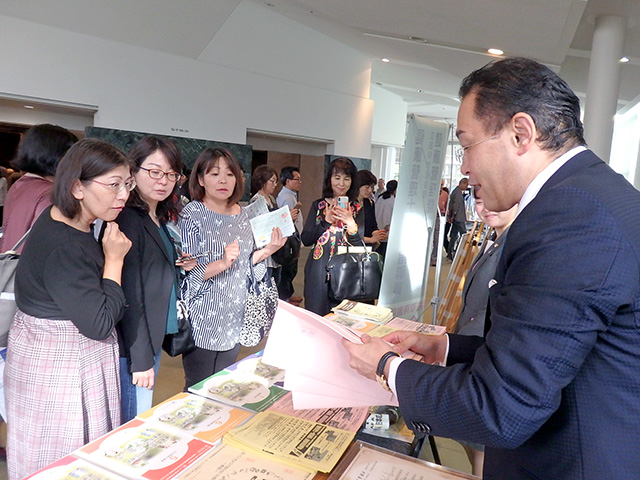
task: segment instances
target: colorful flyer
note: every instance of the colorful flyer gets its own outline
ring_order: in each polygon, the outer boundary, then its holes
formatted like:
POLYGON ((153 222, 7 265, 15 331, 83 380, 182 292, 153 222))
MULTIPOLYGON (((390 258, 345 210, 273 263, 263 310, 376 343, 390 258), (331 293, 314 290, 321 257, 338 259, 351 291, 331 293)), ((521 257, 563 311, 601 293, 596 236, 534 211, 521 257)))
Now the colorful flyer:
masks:
POLYGON ((33 474, 23 480, 127 480, 121 476, 103 469, 84 460, 68 455, 33 474))
POLYGON ((215 444, 220 441, 223 435, 228 431, 242 423, 252 415, 250 412, 232 407, 195 395, 183 392, 177 394, 153 408, 138 415, 139 419, 146 420, 149 424, 154 423, 159 424, 159 428, 176 429, 181 435, 189 435, 215 444))
POLYGON ((180 435, 173 430, 137 419, 134 419, 119 428, 73 452, 73 454, 99 466, 128 478, 156 480, 169 480, 187 468, 203 455, 215 447, 211 444, 198 439, 180 435))

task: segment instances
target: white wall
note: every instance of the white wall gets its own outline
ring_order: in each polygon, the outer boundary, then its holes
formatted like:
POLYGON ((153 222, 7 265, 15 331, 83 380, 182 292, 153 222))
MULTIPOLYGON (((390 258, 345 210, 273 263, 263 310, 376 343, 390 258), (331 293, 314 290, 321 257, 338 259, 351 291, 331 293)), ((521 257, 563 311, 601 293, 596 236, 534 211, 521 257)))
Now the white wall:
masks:
POLYGON ((404 147, 406 133, 408 105, 401 97, 374 84, 371 87, 371 99, 375 102, 372 132, 372 143, 377 145, 404 147))
POLYGON ((196 60, 87 36, 0 16, 0 56, 2 63, 0 78, 0 94, 19 95, 99 106, 93 122, 95 126, 240 143, 245 143, 247 128, 264 131, 332 140, 334 144, 330 153, 366 158, 370 155, 373 103, 368 97, 371 63, 367 57, 333 40, 274 13, 266 12, 250 2, 242 2, 196 60))

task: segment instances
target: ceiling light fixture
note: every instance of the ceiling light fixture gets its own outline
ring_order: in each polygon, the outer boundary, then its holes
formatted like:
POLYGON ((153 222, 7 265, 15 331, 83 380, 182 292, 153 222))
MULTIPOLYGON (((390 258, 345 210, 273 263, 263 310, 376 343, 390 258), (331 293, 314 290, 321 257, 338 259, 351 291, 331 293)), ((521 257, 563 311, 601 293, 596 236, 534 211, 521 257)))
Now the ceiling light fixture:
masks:
POLYGON ((390 59, 386 58, 381 58, 381 61, 384 63, 389 63, 390 61, 390 59))
POLYGON ((500 49, 494 48, 490 48, 486 51, 490 54, 499 56, 504 54, 504 51, 500 49))
POLYGON ((628 57, 625 56, 620 59, 621 64, 622 63, 628 63, 630 61, 628 57))
POLYGON ((34 109, 34 106, 30 105, 24 105, 24 108, 30 109, 34 109))

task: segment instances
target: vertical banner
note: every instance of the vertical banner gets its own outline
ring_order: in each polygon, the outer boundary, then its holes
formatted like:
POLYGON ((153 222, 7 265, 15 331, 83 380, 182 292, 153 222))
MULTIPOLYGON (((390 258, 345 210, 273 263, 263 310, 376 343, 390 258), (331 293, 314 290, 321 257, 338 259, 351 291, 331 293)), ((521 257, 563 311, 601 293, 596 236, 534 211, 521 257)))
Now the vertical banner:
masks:
POLYGON ((435 226, 435 219, 448 138, 449 125, 413 115, 409 121, 398 182, 398 186, 390 228, 382 282, 379 300, 379 304, 391 308, 396 316, 418 321, 422 321, 422 316, 426 308, 426 293, 428 278, 428 270, 435 226))

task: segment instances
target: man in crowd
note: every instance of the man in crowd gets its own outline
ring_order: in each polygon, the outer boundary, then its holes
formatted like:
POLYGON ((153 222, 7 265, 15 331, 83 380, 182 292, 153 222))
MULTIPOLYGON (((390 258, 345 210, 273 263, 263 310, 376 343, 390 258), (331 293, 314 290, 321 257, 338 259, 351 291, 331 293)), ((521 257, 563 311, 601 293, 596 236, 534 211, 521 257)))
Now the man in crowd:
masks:
MULTIPOLYGON (((304 226, 303 217, 300 211, 301 205, 298 200, 297 194, 302 184, 300 172, 298 167, 288 166, 282 168, 280 178, 283 187, 279 193, 276 200, 279 208, 285 205, 289 207, 296 230, 296 238, 289 240, 300 242, 299 236, 304 226)), ((297 296, 293 296, 294 292, 293 281, 297 273, 298 267, 298 258, 294 258, 289 264, 282 265, 280 281, 278 285, 279 297, 293 304, 298 305, 302 302, 302 297, 297 296)))
POLYGON ((466 209, 463 191, 468 189, 468 178, 462 178, 459 182, 457 187, 455 187, 451 193, 449 204, 448 221, 451 225, 450 232, 450 238, 447 249, 447 257, 451 260, 453 260, 457 239, 467 232, 466 225, 466 209))
POLYGON ((380 339, 365 337, 363 346, 343 342, 351 356, 350 364, 362 374, 388 383, 397 395, 404 418, 414 431, 452 437, 486 445, 484 479, 637 479, 640 463, 636 450, 640 442, 640 252, 640 193, 585 147, 579 101, 567 84, 548 68, 529 59, 513 58, 496 61, 470 74, 461 85, 457 135, 462 146, 462 170, 489 211, 504 211, 519 203, 518 215, 510 230, 494 279, 490 283, 490 305, 484 337, 428 336, 402 331, 380 339), (409 349, 424 355, 423 363, 393 356, 409 349))

